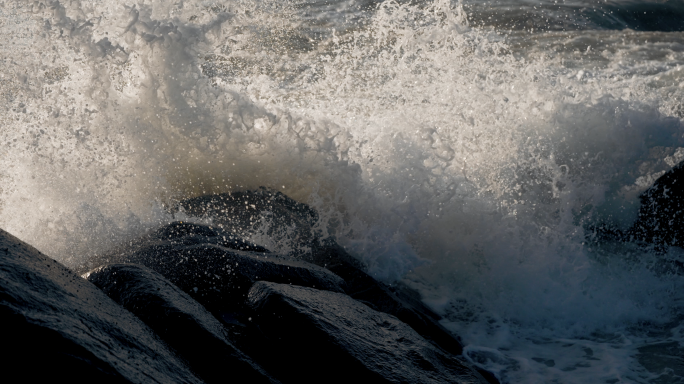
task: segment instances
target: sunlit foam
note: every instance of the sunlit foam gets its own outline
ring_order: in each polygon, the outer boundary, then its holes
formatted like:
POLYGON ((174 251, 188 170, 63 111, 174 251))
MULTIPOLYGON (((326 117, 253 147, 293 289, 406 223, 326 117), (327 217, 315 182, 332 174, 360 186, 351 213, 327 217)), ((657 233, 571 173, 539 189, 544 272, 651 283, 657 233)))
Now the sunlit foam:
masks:
MULTIPOLYGON (((332 237, 367 264, 370 274, 389 282, 403 278, 422 290, 428 303, 445 315, 447 325, 459 331, 474 352, 519 343, 525 329, 555 337, 574 337, 635 322, 668 318, 681 280, 658 275, 637 260, 652 258, 647 251, 620 244, 598 250, 586 242, 586 234, 599 222, 627 228, 636 215, 638 195, 681 156, 683 127, 679 117, 682 76, 663 53, 677 43, 654 33, 663 43, 655 48, 636 38, 619 46, 620 37, 608 33, 547 33, 521 40, 471 26, 462 8, 441 0, 417 5, 388 1, 367 12, 353 12, 357 24, 334 19, 336 12, 320 13, 315 25, 292 4, 248 1, 216 4, 153 2, 133 6, 104 1, 34 6, 28 18, 23 4, 7 3, 0 11, 5 19, 21 21, 0 26, 2 40, 17 43, 2 45, 0 140, 0 226, 68 265, 77 265, 83 257, 102 252, 172 218, 165 208, 183 198, 268 186, 317 209, 320 219, 315 230, 332 237), (563 50, 544 50, 550 42, 564 41, 563 50), (605 45, 596 55, 587 42, 605 45)), ((288 252, 287 228, 272 239, 266 221, 252 238, 265 246, 288 252)), ((492 355, 490 367, 508 364, 492 355)))

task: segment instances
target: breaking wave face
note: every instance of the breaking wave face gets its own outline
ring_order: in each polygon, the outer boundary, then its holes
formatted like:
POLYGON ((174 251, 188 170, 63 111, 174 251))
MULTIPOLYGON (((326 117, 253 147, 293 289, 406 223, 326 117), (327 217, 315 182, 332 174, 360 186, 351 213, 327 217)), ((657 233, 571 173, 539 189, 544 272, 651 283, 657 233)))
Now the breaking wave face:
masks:
MULTIPOLYGON (((594 378, 631 370, 628 342, 613 351, 592 335, 674 317, 681 295, 682 279, 649 267, 658 257, 641 248, 625 243, 598 244, 589 241, 593 228, 605 224, 626 229, 637 215, 639 194, 662 173, 684 157, 683 92, 684 35, 677 33, 569 29, 531 34, 521 31, 505 35, 492 26, 472 26, 461 5, 440 0, 424 2, 284 2, 280 1, 186 2, 147 1, 135 4, 102 0, 89 2, 3 2, 0 11, 0 226, 71 267, 172 218, 164 208, 182 198, 268 186, 316 208, 321 218, 316 230, 334 236, 353 254, 366 262, 372 275, 389 282, 403 279, 422 291, 430 305, 446 317, 445 324, 460 333, 468 345, 469 358, 509 381, 527 381, 545 375, 572 382, 586 378, 576 371, 570 379, 542 360, 533 360, 521 339, 585 337, 619 362, 607 374, 584 367, 594 378)), ((254 236, 278 250, 288 248, 287 238, 269 239, 255 232, 254 236)), ((664 257, 680 258, 674 249, 664 257)), ((485 20, 485 12, 470 17, 485 20)))

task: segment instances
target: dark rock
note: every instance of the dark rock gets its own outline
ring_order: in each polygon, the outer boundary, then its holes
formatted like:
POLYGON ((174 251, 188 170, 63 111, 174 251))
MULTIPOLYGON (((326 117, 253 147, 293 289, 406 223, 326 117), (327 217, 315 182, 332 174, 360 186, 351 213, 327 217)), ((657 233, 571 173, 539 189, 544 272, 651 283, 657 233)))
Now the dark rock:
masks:
POLYGON ((233 234, 227 233, 219 227, 180 221, 176 221, 163 226, 112 250, 103 255, 86 258, 81 265, 74 267, 76 274, 81 275, 105 264, 126 262, 127 256, 148 252, 155 253, 154 249, 161 251, 170 247, 178 247, 204 244, 209 245, 215 245, 240 251, 255 252, 262 254, 271 252, 267 249, 252 242, 243 239, 233 234))
POLYGON ((223 326, 206 309, 159 274, 143 266, 128 264, 112 264, 97 269, 88 274, 87 279, 105 292, 108 296, 141 319, 181 356, 187 360, 193 370, 207 383, 225 383, 228 371, 230 376, 251 383, 271 383, 276 382, 248 357, 240 351, 226 338, 223 326))
POLYGON ((137 240, 137 245, 144 244, 148 244, 155 241, 161 241, 176 245, 209 244, 219 245, 231 249, 265 253, 270 253, 270 251, 263 247, 238 237, 219 228, 205 225, 186 222, 173 222, 137 240))
POLYGON ((332 380, 336 382, 417 383, 486 383, 485 379, 473 369, 426 341, 411 328, 394 317, 374 310, 342 294, 289 285, 266 282, 256 282, 249 292, 249 302, 255 312, 255 322, 274 345, 274 353, 297 377, 289 377, 293 382, 310 383, 332 380), (325 378, 320 377, 320 372, 325 372, 325 378))
POLYGON ((675 246, 684 247, 684 162, 681 162, 655 181, 653 185, 640 196, 641 205, 638 218, 636 222, 628 234, 632 239, 653 244, 659 247, 675 246))
POLYGON ((425 338, 451 353, 462 354, 462 344, 454 335, 438 323, 440 317, 424 305, 420 294, 403 284, 397 284, 392 287, 377 281, 364 272, 365 266, 350 255, 334 241, 330 239, 323 240, 317 239, 312 229, 318 217, 315 211, 304 204, 298 203, 279 192, 263 188, 253 191, 249 191, 194 198, 179 203, 186 213, 211 218, 213 222, 225 225, 234 233, 247 233, 249 228, 253 228, 259 217, 266 215, 274 224, 273 228, 289 226, 297 228, 296 235, 301 248, 300 252, 294 252, 297 257, 325 268, 346 280, 343 287, 350 296, 369 305, 376 310, 394 315, 409 325, 425 338))
POLYGON ((160 239, 167 239, 172 240, 174 239, 185 238, 189 236, 216 237, 220 234, 208 226, 185 222, 174 222, 161 228, 154 233, 154 236, 160 239))
MULTIPOLYGON (((440 317, 424 305, 419 293, 401 283, 390 286, 377 281, 363 271, 367 268, 331 239, 319 240, 312 234, 312 227, 317 217, 316 213, 307 206, 290 199, 281 193, 262 188, 258 190, 200 197, 179 203, 187 213, 208 218, 215 223, 225 223, 229 228, 210 227, 184 223, 174 223, 155 232, 156 238, 167 239, 174 245, 209 244, 227 246, 221 242, 224 237, 232 241, 240 241, 235 233, 247 233, 256 220, 254 215, 275 212, 271 218, 279 225, 295 226, 300 229, 298 240, 303 249, 293 255, 289 255, 289 259, 300 259, 327 269, 344 279, 342 289, 351 296, 379 311, 391 314, 405 322, 425 338, 449 352, 457 355, 462 353, 462 345, 454 335, 439 324, 440 317), (192 226, 188 229, 175 229, 180 225, 192 226), (183 235, 169 237, 166 233, 183 235), (229 214, 237 214, 237 218, 231 218, 229 214), (204 233, 202 237, 195 234, 204 233)), ((252 275, 264 277, 257 279, 244 279, 235 286, 248 287, 256 280, 262 280, 308 286, 314 285, 291 280, 285 281, 265 277, 264 273, 252 275)), ((134 261, 147 265, 165 275, 165 273, 146 262, 134 261)), ((275 261, 283 256, 273 255, 275 261)), ((248 250, 254 250, 257 245, 252 245, 248 250)), ((178 280, 171 279, 176 285, 178 280)), ((144 250, 138 254, 148 252, 144 250)))
POLYGON ((238 251, 212 244, 184 245, 175 245, 171 243, 157 243, 138 249, 135 253, 122 255, 118 258, 112 258, 114 262, 140 264, 150 268, 168 279, 175 285, 213 312, 226 310, 230 306, 238 306, 242 304, 251 285, 258 280, 264 280, 287 284, 294 284, 339 292, 343 292, 341 287, 343 280, 326 269, 306 262, 287 259, 275 254, 238 251))
POLYGON ((439 323, 440 317, 424 305, 420 294, 402 283, 398 283, 391 286, 377 281, 363 271, 363 266, 336 243, 328 240, 316 245, 312 248, 310 259, 313 263, 323 266, 342 278, 344 282, 343 289, 348 295, 378 311, 391 314, 407 324, 423 337, 434 344, 455 355, 461 355, 463 348, 461 342, 439 323))
MULTIPOLYGON (((212 225, 181 222, 172 223, 155 231, 107 257, 107 262, 141 263, 161 274, 205 306, 231 330, 238 329, 242 334, 248 325, 248 311, 242 307, 248 288, 258 280, 305 286, 345 293, 373 309, 396 316, 430 342, 447 352, 457 355, 462 354, 462 346, 458 338, 439 324, 440 317, 424 305, 418 292, 401 283, 389 285, 377 281, 364 272, 367 268, 331 239, 320 240, 313 229, 317 218, 316 213, 306 205, 298 203, 278 192, 262 188, 258 190, 200 197, 182 201, 173 208, 189 215, 206 218, 212 225), (297 250, 287 255, 272 253, 243 239, 267 221, 271 232, 289 228, 294 235, 297 250)), ((231 333, 231 340, 240 348, 250 345, 244 334, 236 339, 231 333)), ((248 354, 253 357, 259 351, 249 350, 248 354)))
POLYGON ((222 229, 199 224, 175 222, 161 228, 139 241, 137 247, 129 249, 117 257, 109 257, 110 261, 142 264, 158 272, 202 303, 217 315, 237 308, 227 308, 226 302, 240 303, 253 283, 259 280, 293 284, 346 293, 376 310, 396 316, 410 326, 425 338, 449 352, 457 355, 462 353, 462 346, 459 340, 439 323, 440 317, 423 304, 419 293, 400 283, 390 286, 377 281, 363 271, 365 267, 332 240, 314 241, 307 246, 312 251, 302 253, 297 256, 286 256, 268 253, 258 254, 260 249, 237 238, 227 238, 235 244, 245 244, 244 249, 256 252, 236 252, 224 248, 222 229), (308 262, 324 268, 318 268, 308 262))
POLYGON ((203 196, 181 201, 170 210, 173 212, 182 211, 189 215, 199 217, 210 217, 217 226, 237 237, 244 238, 262 224, 267 223, 269 228, 267 232, 272 237, 279 236, 276 232, 289 230, 289 236, 294 244, 305 245, 311 243, 314 238, 312 227, 318 219, 317 213, 305 204, 299 203, 280 192, 262 187, 253 191, 244 191, 203 196))
POLYGON ((24 382, 129 383, 166 383, 173 382, 196 383, 201 382, 158 338, 145 324, 113 301, 92 284, 76 275, 65 267, 0 229, 0 317, 6 336, 3 340, 0 368, 5 378, 20 378, 24 382))

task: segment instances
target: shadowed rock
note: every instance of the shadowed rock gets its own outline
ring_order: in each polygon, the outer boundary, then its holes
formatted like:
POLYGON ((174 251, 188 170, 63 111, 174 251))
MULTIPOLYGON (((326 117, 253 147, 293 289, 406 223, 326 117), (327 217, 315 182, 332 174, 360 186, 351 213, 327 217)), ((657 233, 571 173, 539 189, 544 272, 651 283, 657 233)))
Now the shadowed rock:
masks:
POLYGON ((202 196, 181 201, 170 210, 174 212, 182 211, 191 216, 212 218, 215 224, 232 235, 242 238, 246 237, 258 227, 264 223, 268 223, 268 235, 274 236, 276 232, 287 233, 294 244, 305 245, 311 243, 314 238, 312 226, 318 219, 317 213, 306 205, 298 202, 277 191, 262 187, 256 190, 236 192, 202 196))
POLYGON ((176 208, 188 214, 202 217, 214 224, 208 225, 184 222, 175 222, 156 230, 107 256, 107 262, 142 264, 161 274, 202 304, 218 318, 228 330, 230 340, 271 373, 270 358, 251 346, 260 344, 252 341, 260 336, 250 325, 248 308, 244 307, 247 290, 257 281, 299 285, 336 292, 344 292, 372 309, 395 316, 444 353, 462 354, 462 346, 458 338, 439 324, 440 317, 424 305, 418 292, 401 283, 389 285, 377 281, 364 272, 365 266, 349 254, 332 239, 320 240, 312 230, 317 218, 315 212, 305 205, 293 201, 281 193, 262 188, 258 190, 200 197, 180 202, 176 208), (271 230, 278 231, 280 226, 295 228, 300 249, 290 254, 273 253, 242 238, 260 225, 259 220, 272 222, 271 230))
POLYGON ((411 328, 394 317, 374 310, 345 295, 302 287, 265 282, 258 282, 250 290, 248 300, 255 313, 255 322, 273 344, 275 353, 296 377, 288 377, 293 382, 307 383, 320 382, 332 377, 337 382, 412 383, 486 383, 480 374, 426 341, 411 328), (325 378, 320 376, 320 372, 325 372, 325 378))
POLYGON ((270 253, 267 249, 235 235, 227 232, 218 227, 188 222, 176 221, 148 233, 144 234, 126 244, 121 245, 103 255, 84 259, 81 265, 74 268, 76 273, 81 275, 105 264, 126 262, 128 256, 136 254, 140 255, 146 252, 153 253, 158 249, 162 252, 169 247, 178 247, 205 244, 218 246, 239 251, 254 252, 261 254, 270 253))
POLYGON ((212 244, 236 250, 265 253, 271 253, 267 249, 263 247, 226 232, 219 228, 205 225, 178 221, 180 222, 174 222, 162 227, 148 235, 136 241, 137 245, 147 245, 161 241, 176 245, 212 244))
POLYGON ((219 236, 219 232, 205 225, 200 225, 187 222, 173 222, 155 231, 153 236, 160 239, 164 239, 173 240, 186 238, 190 236, 213 237, 219 236))
POLYGON ((118 383, 167 383, 172 382, 201 383, 144 323, 117 304, 91 283, 4 231, 0 230, 0 320, 7 335, 3 340, 0 364, 4 377, 18 377, 23 382, 118 383))
POLYGON ((105 292, 108 296, 141 319, 184 358, 188 361, 192 369, 207 383, 225 383, 228 376, 252 383, 273 383, 278 381, 271 378, 247 356, 232 345, 225 336, 223 326, 206 309, 159 274, 143 266, 128 264, 113 264, 96 269, 87 275, 87 279, 105 292))
POLYGON ((217 315, 230 309, 223 303, 221 307, 211 303, 242 302, 249 287, 258 280, 306 286, 346 293, 376 310, 394 315, 406 323, 428 340, 454 354, 461 354, 462 346, 459 340, 437 322, 441 318, 423 304, 419 293, 402 284, 391 286, 377 281, 363 271, 365 267, 332 240, 314 241, 308 245, 309 252, 303 252, 297 256, 287 256, 265 252, 258 246, 235 237, 226 237, 220 228, 191 223, 174 222, 137 241, 134 246, 114 256, 109 257, 110 261, 142 264, 158 272, 205 305, 217 315), (224 248, 227 241, 231 242, 232 247, 254 252, 240 252, 224 248))
POLYGON ((114 258, 115 262, 131 263, 144 265, 165 277, 182 290, 213 312, 217 310, 221 311, 230 306, 238 306, 242 304, 251 285, 258 280, 264 280, 287 284, 294 284, 339 292, 343 292, 341 287, 343 280, 328 270, 312 264, 280 257, 276 254, 239 251, 212 244, 182 245, 161 242, 142 247, 133 253, 114 258))
POLYGON ((316 245, 312 248, 311 261, 319 265, 324 266, 344 280, 343 290, 351 297, 365 304, 378 311, 390 314, 404 322, 426 339, 451 353, 458 355, 462 353, 462 343, 451 333, 438 323, 441 318, 423 304, 420 294, 414 290, 401 283, 391 286, 377 281, 363 271, 360 263, 347 253, 344 249, 334 242, 325 240, 322 245, 316 245))
POLYGON ((650 188, 640 195, 641 204, 638 219, 628 234, 631 238, 664 247, 671 246, 684 247, 684 162, 681 162, 656 180, 650 188))
MULTIPOLYGON (((297 240, 304 250, 294 251, 294 256, 328 269, 344 279, 344 289, 350 296, 367 304, 376 310, 391 314, 405 322, 425 338, 451 353, 462 354, 462 346, 459 340, 450 332, 438 323, 441 317, 424 305, 419 293, 405 285, 399 284, 392 287, 377 281, 364 272, 364 266, 345 251, 331 239, 321 240, 316 237, 312 229, 318 217, 314 210, 304 204, 298 203, 279 192, 263 188, 256 190, 200 197, 182 201, 178 204, 186 213, 209 218, 235 233, 247 233, 256 225, 257 219, 263 216, 275 224, 270 229, 287 226, 298 228, 295 234, 297 240)), ((275 281, 270 278, 260 280, 275 281)))
MULTIPOLYGON (((266 212, 278 212, 270 218, 280 225, 294 225, 300 229, 299 240, 306 251, 300 251, 291 256, 323 267, 343 278, 343 290, 355 299, 359 300, 379 311, 391 314, 405 322, 425 338, 449 352, 457 355, 462 353, 462 345, 454 335, 439 324, 440 317, 424 305, 419 293, 403 284, 391 286, 377 281, 364 272, 365 266, 350 255, 332 239, 320 240, 315 237, 311 230, 317 217, 316 213, 306 205, 298 203, 279 192, 262 188, 258 190, 200 197, 183 201, 179 204, 186 212, 209 218, 215 223, 230 223, 232 230, 236 233, 243 233, 248 230, 239 230, 241 224, 245 228, 251 228, 257 215, 266 212), (237 219, 226 216, 235 212, 239 213, 237 219)), ((216 240, 206 237, 204 241, 218 244, 216 240)), ((217 236, 224 229, 216 228, 217 236)), ((265 278, 259 280, 276 281, 265 278)))

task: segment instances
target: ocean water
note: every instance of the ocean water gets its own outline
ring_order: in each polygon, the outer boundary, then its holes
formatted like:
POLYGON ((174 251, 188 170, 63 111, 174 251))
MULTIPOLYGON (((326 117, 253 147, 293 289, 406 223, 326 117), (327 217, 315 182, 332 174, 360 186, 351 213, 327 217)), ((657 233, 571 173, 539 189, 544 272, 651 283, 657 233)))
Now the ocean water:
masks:
MULTIPOLYGON (((322 0, 34 1, 0 0, 0 226, 70 267, 174 218, 165 209, 182 198, 268 186, 316 208, 321 215, 316 230, 333 237, 367 265, 374 277, 391 283, 401 280, 421 291, 427 304, 444 317, 443 324, 464 339, 466 359, 494 373, 504 383, 684 383, 683 277, 668 267, 684 258, 684 250, 672 247, 664 255, 633 243, 596 238, 596 227, 628 228, 637 216, 639 194, 684 156, 684 3, 678 0, 508 0, 418 1, 322 0)), ((290 227, 271 232, 267 215, 251 240, 274 250, 291 251, 290 227)))

